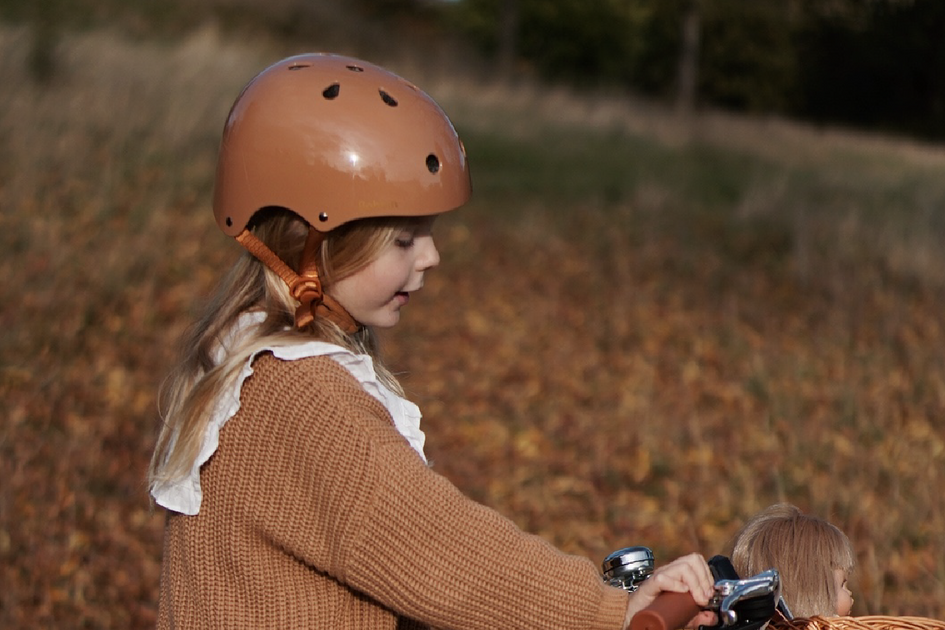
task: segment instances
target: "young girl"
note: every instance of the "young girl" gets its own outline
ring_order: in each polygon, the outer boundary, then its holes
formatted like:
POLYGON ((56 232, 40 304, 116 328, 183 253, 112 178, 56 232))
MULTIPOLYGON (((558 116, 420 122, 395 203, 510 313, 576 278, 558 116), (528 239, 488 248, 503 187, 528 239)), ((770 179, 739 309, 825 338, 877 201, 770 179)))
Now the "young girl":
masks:
MULTIPOLYGON (((168 511, 159 607, 159 628, 468 628, 619 629, 662 591, 689 592, 698 604, 706 605, 714 582, 705 560, 693 553, 660 568, 635 595, 606 585, 591 560, 563 554, 486 507, 472 502, 426 464, 419 413, 378 358, 374 329, 392 327, 439 257, 430 232, 435 216, 466 203, 471 189, 464 149, 449 120, 426 94, 394 74, 362 61, 331 55, 304 55, 280 61, 246 85, 227 118, 221 145, 214 198, 215 221, 247 250, 226 275, 203 316, 186 339, 183 360, 164 394, 163 425, 150 470, 151 494, 168 511)), ((714 623, 715 613, 700 612, 690 624, 714 623)))
POLYGON ((822 518, 804 514, 795 506, 787 504, 775 504, 752 517, 735 536, 731 556, 733 565, 740 576, 750 576, 771 568, 777 568, 781 575, 783 599, 795 617, 825 616, 849 616, 853 603, 852 595, 847 585, 847 581, 856 564, 851 542, 842 531, 822 518))

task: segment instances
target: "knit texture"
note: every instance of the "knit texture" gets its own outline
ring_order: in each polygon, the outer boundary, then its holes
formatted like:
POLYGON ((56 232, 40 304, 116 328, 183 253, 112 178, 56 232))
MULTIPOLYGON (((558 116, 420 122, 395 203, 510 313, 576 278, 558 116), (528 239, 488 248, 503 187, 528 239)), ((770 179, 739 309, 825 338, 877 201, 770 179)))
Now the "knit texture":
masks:
POLYGON ((427 466, 394 427, 387 411, 342 367, 326 356, 284 362, 266 354, 255 361, 253 374, 243 386, 240 411, 221 429, 219 449, 202 468, 203 503, 197 516, 167 513, 158 622, 158 628, 347 629, 443 628, 470 629, 614 630, 622 627, 628 593, 605 585, 591 560, 563 554, 538 537, 526 534, 498 513, 464 497, 450 482, 427 466))

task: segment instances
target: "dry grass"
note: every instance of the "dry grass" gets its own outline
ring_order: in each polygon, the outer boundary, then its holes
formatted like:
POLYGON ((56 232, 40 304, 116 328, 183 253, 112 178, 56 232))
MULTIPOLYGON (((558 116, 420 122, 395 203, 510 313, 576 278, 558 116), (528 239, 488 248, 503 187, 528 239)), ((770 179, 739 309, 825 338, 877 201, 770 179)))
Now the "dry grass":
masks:
MULTIPOLYGON (((567 549, 599 559, 620 545, 647 544, 663 559, 694 549, 714 555, 745 516, 776 500, 788 500, 831 519, 852 535, 861 567, 854 581, 856 612, 945 617, 945 372, 941 257, 933 244, 942 222, 941 149, 896 140, 711 114, 685 131, 674 118, 642 104, 470 84, 403 66, 401 71, 431 90, 470 137, 470 153, 481 193, 469 208, 444 220, 440 235, 444 262, 387 343, 393 365, 425 412, 431 454, 437 467, 469 493, 567 549), (552 193, 515 192, 516 182, 534 176, 524 154, 570 159, 589 146, 618 155, 628 143, 655 171, 615 194, 559 195, 560 181, 534 180, 552 193), (702 205, 716 179, 733 180, 742 168, 748 179, 712 207, 702 205), (502 165, 514 178, 503 184, 486 151, 494 145, 514 153, 502 165), (770 232, 756 218, 779 218, 770 232), (541 144, 549 130, 559 135, 551 146, 541 144), (676 181, 707 182, 683 191, 676 181)), ((246 78, 274 57, 273 49, 224 43, 209 29, 178 43, 132 43, 105 33, 68 37, 61 42, 62 80, 40 89, 23 74, 26 33, 0 29, 0 300, 0 400, 0 584, 0 623, 4 628, 153 626, 163 518, 149 509, 143 479, 156 423, 154 393, 174 357, 173 346, 198 301, 236 251, 212 226, 208 204, 218 134, 229 103, 246 78)), ((572 165, 595 172, 599 162, 572 165)))

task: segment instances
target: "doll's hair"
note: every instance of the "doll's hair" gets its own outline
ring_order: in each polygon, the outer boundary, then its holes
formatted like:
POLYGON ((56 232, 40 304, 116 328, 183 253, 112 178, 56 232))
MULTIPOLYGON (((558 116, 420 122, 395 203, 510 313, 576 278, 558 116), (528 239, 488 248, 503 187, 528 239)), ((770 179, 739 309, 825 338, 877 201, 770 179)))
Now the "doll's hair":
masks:
MULTIPOLYGON (((162 424, 149 470, 149 483, 180 479, 189 473, 198 454, 218 394, 234 380, 247 359, 261 348, 298 343, 315 339, 329 342, 372 357, 379 379, 395 393, 404 393, 396 379, 380 360, 376 333, 365 325, 357 333, 347 334, 328 318, 320 317, 301 330, 294 327, 296 302, 282 279, 250 253, 244 251, 220 282, 200 317, 183 337, 181 361, 165 382, 160 395, 162 424), (235 346, 229 341, 240 316, 248 312, 265 313, 265 319, 246 334, 240 335, 235 346)), ((393 243, 399 233, 418 222, 419 218, 383 217, 356 220, 328 232, 320 250, 319 274, 325 292, 330 294, 333 284, 357 272, 372 262, 385 247, 393 243)), ((268 208, 258 212, 249 227, 276 255, 293 269, 297 269, 309 229, 306 222, 290 211, 279 208, 268 208)))
POLYGON ((740 577, 748 577, 774 567, 781 574, 782 594, 793 615, 800 617, 821 616, 837 616, 838 593, 833 572, 838 569, 849 574, 855 566, 855 557, 849 538, 838 528, 822 518, 804 513, 793 505, 782 503, 770 506, 749 519, 734 537, 730 557, 740 577))

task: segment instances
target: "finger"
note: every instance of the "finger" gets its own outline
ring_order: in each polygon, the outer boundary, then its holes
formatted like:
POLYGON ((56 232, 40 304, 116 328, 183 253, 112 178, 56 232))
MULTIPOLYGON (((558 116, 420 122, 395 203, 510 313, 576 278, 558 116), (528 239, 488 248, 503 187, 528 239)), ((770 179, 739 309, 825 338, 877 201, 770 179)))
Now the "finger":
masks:
POLYGON ((697 628, 700 626, 704 626, 708 627, 718 625, 718 617, 716 613, 712 611, 701 611, 686 624, 685 628, 697 628))
POLYGON ((714 581, 713 578, 710 567, 701 554, 697 553, 692 553, 685 556, 678 558, 676 562, 684 563, 693 569, 693 570, 700 580, 707 581, 714 581))
POLYGON ((714 584, 714 577, 708 563, 702 555, 698 553, 694 553, 689 555, 698 568, 704 580, 714 584))
POLYGON ((691 572, 687 574, 688 581, 687 582, 694 597, 701 604, 706 604, 713 594, 714 588, 714 579, 710 568, 702 555, 697 553, 693 553, 685 557, 685 561, 691 572))
MULTIPOLYGON (((665 575, 670 576, 691 593, 696 602, 702 605, 706 605, 713 594, 714 580, 708 565, 700 554, 694 553, 677 559, 664 567, 665 575)), ((676 588, 672 590, 680 590, 676 588)))

